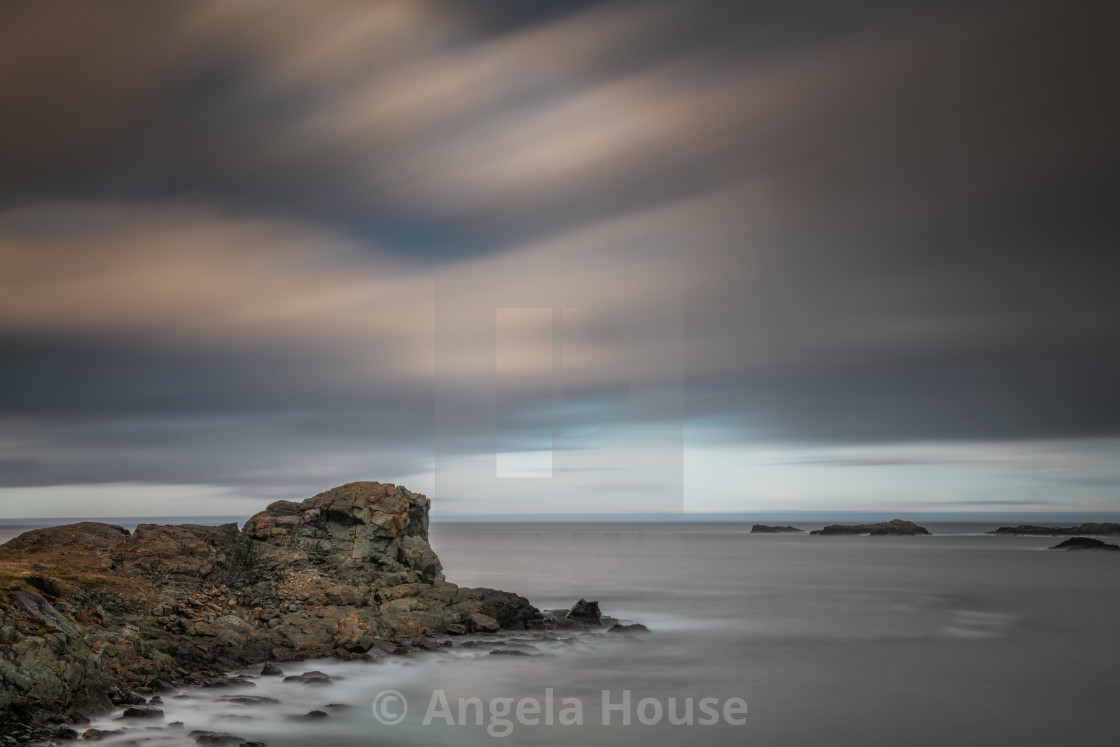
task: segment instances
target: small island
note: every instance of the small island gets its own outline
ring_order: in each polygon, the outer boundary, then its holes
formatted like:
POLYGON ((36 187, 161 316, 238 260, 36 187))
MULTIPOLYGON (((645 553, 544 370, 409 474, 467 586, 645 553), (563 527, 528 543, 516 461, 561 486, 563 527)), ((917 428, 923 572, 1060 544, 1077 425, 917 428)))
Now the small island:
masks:
POLYGON ((810 535, 861 535, 884 536, 900 536, 929 535, 930 533, 927 529, 912 522, 898 519, 871 524, 843 525, 830 525, 818 530, 811 531, 810 535))
POLYGON ((804 530, 791 526, 775 526, 757 524, 753 525, 750 533, 763 534, 788 533, 804 533, 804 530))
POLYGON ((1120 545, 1106 543, 1100 540, 1084 537, 1074 537, 1049 548, 1055 550, 1089 550, 1120 551, 1120 545))

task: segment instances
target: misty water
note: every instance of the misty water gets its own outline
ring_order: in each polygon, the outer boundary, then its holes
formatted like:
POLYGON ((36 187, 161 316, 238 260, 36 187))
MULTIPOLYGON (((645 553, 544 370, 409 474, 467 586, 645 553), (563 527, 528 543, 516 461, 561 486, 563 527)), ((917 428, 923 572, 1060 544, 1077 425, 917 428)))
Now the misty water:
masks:
MULTIPOLYGON (((823 537, 749 534, 749 524, 486 525, 435 524, 430 534, 451 582, 518 591, 542 608, 568 607, 579 597, 598 600, 606 614, 647 624, 654 633, 634 638, 605 633, 515 634, 485 639, 460 638, 441 651, 361 663, 326 659, 280 664, 288 676, 315 669, 333 676, 329 685, 314 687, 258 676, 259 666, 244 670, 253 685, 163 694, 164 724, 118 721, 119 711, 90 725, 129 732, 101 743, 123 743, 141 736, 150 744, 194 744, 188 733, 196 729, 225 732, 279 746, 487 744, 497 739, 513 744, 960 745, 1036 745, 1115 738, 1115 700, 1119 692, 1120 553, 1046 551, 1053 538, 983 536, 992 525, 928 525, 935 537, 823 537), (549 690, 557 716, 566 697, 580 703, 582 725, 519 723, 515 711, 502 719, 500 698, 545 702, 549 690), (668 723, 670 698, 681 717, 688 699, 745 700, 745 724, 699 725, 702 714, 694 709, 692 726, 668 723), (381 724, 370 704, 385 689, 400 691, 409 711, 397 725, 381 724), (610 711, 611 725, 603 726, 602 692, 619 705, 629 690, 631 726, 623 726, 621 710, 610 711), (655 700, 664 712, 653 726, 639 722, 636 704, 645 698, 655 700), (473 704, 459 723, 458 699, 480 698, 484 725, 476 726, 473 704), (437 699, 432 724, 421 723, 438 688, 446 696, 451 718, 437 699), (293 718, 317 709, 329 715, 311 721, 293 718), (262 704, 238 703, 240 695, 276 700, 262 704), (496 647, 532 655, 490 655, 496 647)), ((648 702, 644 714, 651 721, 657 709, 648 702)))

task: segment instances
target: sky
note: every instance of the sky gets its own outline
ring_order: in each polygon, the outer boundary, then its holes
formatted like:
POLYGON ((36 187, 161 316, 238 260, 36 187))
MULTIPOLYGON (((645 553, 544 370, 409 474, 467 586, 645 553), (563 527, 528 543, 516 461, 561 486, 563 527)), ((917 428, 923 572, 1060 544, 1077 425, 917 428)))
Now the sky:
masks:
POLYGON ((249 515, 275 499, 300 499, 353 479, 391 481, 432 496, 434 517, 805 511, 1120 511, 1120 308, 1116 184, 1120 155, 1115 6, 1102 2, 830 0, 583 2, 105 2, 0 0, 0 517, 249 515))

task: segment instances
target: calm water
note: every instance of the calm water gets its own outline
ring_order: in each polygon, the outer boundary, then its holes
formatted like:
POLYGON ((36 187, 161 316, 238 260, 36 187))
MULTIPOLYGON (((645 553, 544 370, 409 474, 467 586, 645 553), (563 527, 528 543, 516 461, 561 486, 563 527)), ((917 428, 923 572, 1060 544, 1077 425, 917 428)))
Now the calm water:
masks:
MULTIPOLYGON (((605 613, 646 623, 655 634, 634 640, 597 634, 555 639, 529 638, 367 663, 324 660, 282 665, 288 675, 316 668, 340 679, 319 689, 263 678, 242 690, 199 690, 165 697, 166 721, 182 720, 185 728, 150 731, 146 723, 133 726, 156 744, 194 744, 184 733, 197 728, 229 732, 278 746, 489 744, 490 698, 534 698, 543 704, 549 687, 557 714, 565 697, 580 702, 583 726, 530 726, 513 721, 509 744, 677 745, 682 744, 808 745, 1045 745, 1116 738, 1115 704, 1120 688, 1118 625, 1120 621, 1120 558, 1113 554, 1045 552, 1054 539, 981 536, 991 525, 929 525, 934 537, 820 537, 747 534, 750 525, 433 525, 431 538, 452 582, 517 590, 542 608, 567 606, 580 597, 599 600, 605 613), (743 699, 749 708, 744 725, 674 726, 666 721, 670 698, 677 698, 679 716, 689 698, 743 699), (390 727, 376 721, 369 703, 385 688, 399 690, 410 707, 402 723, 390 727), (601 725, 602 690, 619 704, 630 690, 632 724, 601 725), (481 698, 484 726, 459 724, 458 698, 481 698), (638 723, 636 703, 646 697, 658 701, 664 713, 656 725, 638 723), (421 724, 437 687, 445 692, 453 726, 436 710, 432 725, 421 724), (351 706, 312 722, 290 718, 331 703, 351 706), (251 706, 216 699, 241 693, 277 699, 277 704, 251 706), (489 656, 494 647, 519 647, 535 656, 489 656)), ((122 726, 110 717, 95 724, 102 729, 122 726)), ((647 703, 647 720, 657 712, 647 703)))

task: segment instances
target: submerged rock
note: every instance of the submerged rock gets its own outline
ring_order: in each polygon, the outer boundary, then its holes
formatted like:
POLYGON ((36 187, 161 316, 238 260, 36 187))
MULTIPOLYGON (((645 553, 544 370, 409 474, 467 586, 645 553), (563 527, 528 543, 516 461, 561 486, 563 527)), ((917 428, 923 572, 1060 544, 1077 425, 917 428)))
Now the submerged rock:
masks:
POLYGON ((333 679, 328 675, 319 671, 310 671, 297 675, 284 677, 283 681, 302 684, 319 685, 325 685, 330 683, 333 679))
POLYGON ((246 740, 244 738, 223 732, 214 732, 202 730, 194 730, 189 734, 198 745, 240 745, 244 744, 246 740))
POLYGON ((608 633, 625 634, 647 634, 651 632, 648 627, 640 623, 626 624, 617 623, 607 630, 608 633))
POLYGON ((804 530, 791 526, 774 526, 758 524, 752 525, 751 533, 804 533, 804 530))
POLYGON ((1100 540, 1084 537, 1073 537, 1062 542, 1048 549, 1065 550, 1091 550, 1120 551, 1120 545, 1106 543, 1100 540))
POLYGON ((810 535, 859 535, 886 536, 930 535, 927 529, 912 522, 898 519, 871 524, 843 525, 829 525, 820 530, 811 531, 810 535))

